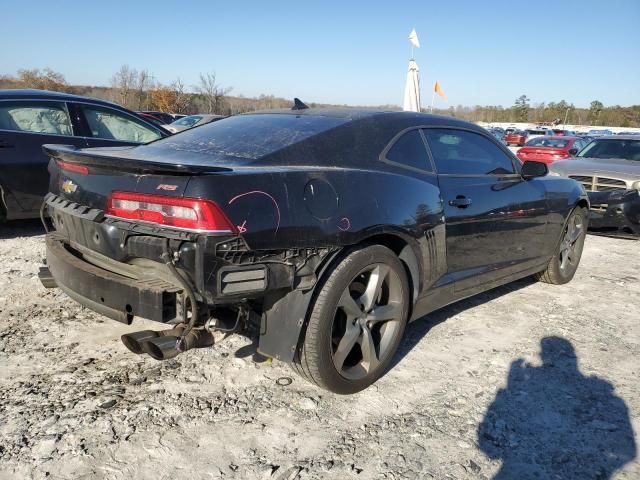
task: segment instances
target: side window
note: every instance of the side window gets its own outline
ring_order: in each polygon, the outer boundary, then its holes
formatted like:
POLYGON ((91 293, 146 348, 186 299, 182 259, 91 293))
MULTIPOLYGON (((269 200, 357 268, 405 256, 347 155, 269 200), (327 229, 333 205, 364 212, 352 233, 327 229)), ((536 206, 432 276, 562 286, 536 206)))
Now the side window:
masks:
POLYGON ((425 171, 432 171, 426 148, 419 130, 414 129, 409 131, 396 140, 392 147, 388 150, 385 156, 387 160, 398 164, 425 171))
POLYGON ((83 105, 82 108, 93 137, 131 142, 144 143, 159 139, 162 136, 156 131, 144 124, 119 112, 105 108, 83 105))
POLYGON ((44 102, 0 102, 0 129, 45 134, 69 136, 73 135, 71 123, 69 116, 64 103, 44 102))
POLYGON ((423 129, 433 156, 439 174, 468 175, 502 175, 515 173, 512 161, 502 150, 491 141, 479 134, 462 130, 446 129, 423 129))

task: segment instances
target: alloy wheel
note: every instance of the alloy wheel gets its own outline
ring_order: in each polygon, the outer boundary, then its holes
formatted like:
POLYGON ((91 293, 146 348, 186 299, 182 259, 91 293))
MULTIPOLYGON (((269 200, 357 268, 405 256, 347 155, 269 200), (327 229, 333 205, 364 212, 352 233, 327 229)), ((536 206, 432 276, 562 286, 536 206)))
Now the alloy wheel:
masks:
POLYGON ((560 247, 560 253, 559 258, 561 271, 566 272, 570 267, 574 267, 579 260, 580 254, 578 245, 581 237, 584 233, 584 226, 582 216, 578 214, 574 214, 570 219, 565 229, 565 232, 560 247))
POLYGON ((331 349, 333 362, 336 369, 343 377, 352 380, 358 380, 371 374, 387 356, 402 331, 403 305, 402 284, 396 272, 384 263, 376 263, 367 267, 355 276, 343 292, 336 308, 331 335, 331 349))

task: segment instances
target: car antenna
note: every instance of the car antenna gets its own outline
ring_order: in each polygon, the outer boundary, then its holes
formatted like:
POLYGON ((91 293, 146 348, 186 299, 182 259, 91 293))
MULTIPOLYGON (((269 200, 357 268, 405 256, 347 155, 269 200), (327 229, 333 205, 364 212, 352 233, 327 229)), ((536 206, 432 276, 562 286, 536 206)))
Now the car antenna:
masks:
POLYGON ((309 109, 309 106, 307 105, 298 98, 294 98, 294 106, 290 109, 293 110, 300 110, 309 109))

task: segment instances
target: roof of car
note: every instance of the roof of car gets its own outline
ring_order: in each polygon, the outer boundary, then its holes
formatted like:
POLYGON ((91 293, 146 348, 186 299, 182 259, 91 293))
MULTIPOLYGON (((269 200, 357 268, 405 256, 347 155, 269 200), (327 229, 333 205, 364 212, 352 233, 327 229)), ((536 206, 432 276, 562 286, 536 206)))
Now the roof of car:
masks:
POLYGON ((640 135, 631 134, 627 134, 625 135, 606 135, 594 137, 594 140, 640 140, 640 135))
POLYGON ((485 129, 469 122, 454 117, 425 113, 362 108, 347 108, 311 108, 299 110, 283 109, 276 109, 256 111, 243 114, 243 115, 264 114, 281 114, 311 116, 320 116, 338 118, 342 118, 346 120, 361 120, 369 118, 383 121, 388 120, 404 120, 407 124, 418 125, 422 124, 427 125, 456 126, 468 128, 480 131, 486 131, 485 129))
POLYGON ((344 107, 346 108, 310 108, 297 110, 293 110, 289 108, 262 110, 246 113, 249 114, 286 114, 312 116, 321 116, 350 119, 353 120, 368 117, 385 113, 399 113, 397 112, 387 111, 375 109, 353 108, 344 107))
POLYGON ((78 95, 62 92, 34 89, 0 89, 0 99, 54 99, 62 101, 85 101, 89 100, 93 102, 123 108, 112 102, 96 98, 78 95))
POLYGON ((548 138, 551 139, 558 139, 577 140, 582 138, 580 136, 572 135, 544 135, 542 136, 536 137, 535 140, 548 138))

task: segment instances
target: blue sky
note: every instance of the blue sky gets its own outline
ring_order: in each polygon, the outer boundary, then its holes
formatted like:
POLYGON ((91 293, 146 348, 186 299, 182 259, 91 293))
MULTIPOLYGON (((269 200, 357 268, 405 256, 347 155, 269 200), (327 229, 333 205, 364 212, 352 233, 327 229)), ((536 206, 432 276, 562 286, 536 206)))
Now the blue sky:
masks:
POLYGON ((640 0, 522 1, 441 0, 437 1, 234 1, 140 0, 95 2, 89 1, 23 1, 7 4, 3 10, 0 74, 14 74, 19 68, 50 68, 63 73, 71 84, 107 85, 112 74, 123 64, 150 71, 157 80, 168 83, 179 76, 188 87, 196 83, 199 72, 216 71, 220 84, 233 87, 233 93, 252 97, 262 93, 285 97, 297 96, 306 101, 360 105, 401 104, 410 48, 407 36, 415 26, 423 47, 415 52, 420 69, 424 104, 429 102, 434 81, 439 80, 450 102, 439 101, 437 106, 489 104, 511 105, 516 97, 525 92, 533 102, 566 100, 583 107, 596 98, 608 105, 640 104, 640 0))

